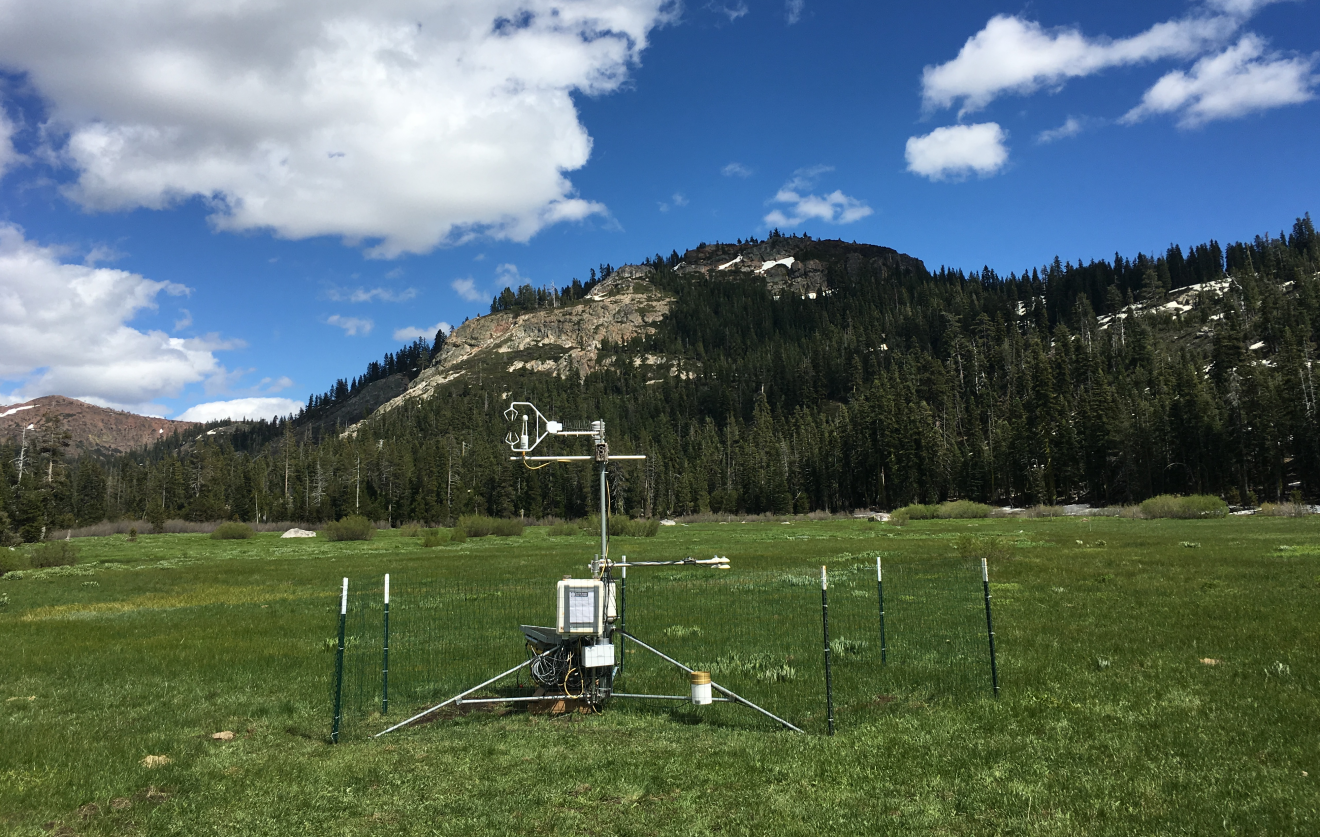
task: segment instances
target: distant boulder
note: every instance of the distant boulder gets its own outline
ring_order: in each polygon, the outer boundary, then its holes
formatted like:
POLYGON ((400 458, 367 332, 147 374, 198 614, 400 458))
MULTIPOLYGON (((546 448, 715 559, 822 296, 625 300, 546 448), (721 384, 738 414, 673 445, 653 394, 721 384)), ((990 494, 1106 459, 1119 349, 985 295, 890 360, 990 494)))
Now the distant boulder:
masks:
POLYGON ((305 530, 300 528, 293 528, 286 531, 281 535, 281 538, 305 538, 316 537, 317 533, 314 531, 305 530))

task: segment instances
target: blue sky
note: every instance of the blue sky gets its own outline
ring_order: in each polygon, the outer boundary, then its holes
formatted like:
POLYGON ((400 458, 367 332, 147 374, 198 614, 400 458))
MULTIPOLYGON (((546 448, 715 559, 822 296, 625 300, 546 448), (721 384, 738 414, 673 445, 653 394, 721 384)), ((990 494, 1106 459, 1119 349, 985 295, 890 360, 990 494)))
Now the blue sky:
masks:
POLYGON ((892 246, 928 264, 1020 272, 1053 259, 1084 260, 1280 231, 1318 204, 1320 5, 1314 2, 872 4, 790 0, 674 4, 665 0, 415 0, 250 4, 0 0, 6 22, 0 38, 0 405, 52 393, 169 417, 207 418, 285 412, 414 336, 488 311, 490 297, 507 283, 563 284, 606 261, 616 266, 707 241, 763 236, 771 228, 892 246))

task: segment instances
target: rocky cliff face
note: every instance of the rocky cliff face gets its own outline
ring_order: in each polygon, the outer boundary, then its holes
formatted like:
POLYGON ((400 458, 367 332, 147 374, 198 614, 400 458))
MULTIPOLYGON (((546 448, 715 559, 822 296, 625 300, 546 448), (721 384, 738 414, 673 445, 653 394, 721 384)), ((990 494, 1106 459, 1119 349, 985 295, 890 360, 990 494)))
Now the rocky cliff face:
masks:
POLYGON ((600 362, 600 350, 604 343, 619 344, 654 332, 654 326, 670 309, 671 299, 646 280, 651 268, 633 265, 621 268, 593 289, 587 298, 562 307, 527 312, 505 311, 467 321, 449 336, 436 360, 400 395, 383 404, 378 412, 387 412, 411 400, 426 399, 440 386, 479 371, 514 373, 524 370, 564 377, 572 373, 584 376, 595 370, 600 362))
POLYGON ((19 440, 23 429, 30 424, 39 424, 45 414, 51 413, 59 417, 63 426, 71 435, 70 456, 76 456, 84 451, 104 455, 116 455, 147 446, 176 432, 186 433, 201 425, 190 422, 182 422, 139 415, 97 406, 62 396, 46 396, 19 404, 0 406, 0 439, 19 440))

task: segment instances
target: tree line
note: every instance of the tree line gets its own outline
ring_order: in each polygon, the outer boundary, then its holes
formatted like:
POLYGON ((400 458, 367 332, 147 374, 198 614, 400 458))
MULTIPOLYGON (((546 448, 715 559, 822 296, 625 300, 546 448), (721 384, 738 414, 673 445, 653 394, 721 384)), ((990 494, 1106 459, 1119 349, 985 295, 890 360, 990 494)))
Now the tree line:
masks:
POLYGON ((162 440, 149 450, 103 462, 87 457, 66 463, 54 427, 30 439, 21 478, 14 443, 4 449, 0 523, 23 536, 109 517, 322 521, 357 512, 379 520, 445 522, 464 514, 578 517, 591 512, 592 466, 557 464, 534 471, 509 460, 500 392, 511 392, 560 420, 604 419, 613 451, 645 453, 647 461, 610 465, 611 502, 616 513, 651 516, 707 511, 746 513, 879 508, 963 498, 996 504, 1131 503, 1162 493, 1216 493, 1234 504, 1316 495, 1320 484, 1320 438, 1313 367, 1320 324, 1320 242, 1308 215, 1284 233, 1222 247, 1214 242, 1156 255, 1073 263, 1059 260, 1004 277, 992 271, 887 269, 846 259, 846 244, 808 241, 799 259, 820 258, 832 292, 814 299, 771 295, 762 279, 748 274, 697 280, 675 272, 675 257, 648 259, 654 283, 673 298, 671 312, 648 337, 602 348, 600 368, 581 380, 488 369, 456 379, 431 397, 364 422, 354 434, 313 435, 298 419, 258 423, 226 434, 162 440), (644 355, 660 355, 685 375, 631 362, 644 355))

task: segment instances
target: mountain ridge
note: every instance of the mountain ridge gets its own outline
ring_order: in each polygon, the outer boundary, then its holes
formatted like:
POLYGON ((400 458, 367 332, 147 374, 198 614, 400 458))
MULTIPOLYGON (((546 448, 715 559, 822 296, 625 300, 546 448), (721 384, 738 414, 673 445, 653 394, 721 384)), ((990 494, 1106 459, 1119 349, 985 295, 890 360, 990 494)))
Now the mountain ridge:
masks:
MULTIPOLYGON (((546 373, 562 379, 572 375, 583 378, 615 359, 599 357, 604 345, 619 345, 655 334, 655 325, 670 314, 674 294, 660 289, 651 281, 658 268, 653 264, 630 264, 611 271, 583 299, 545 309, 498 311, 469 320, 452 332, 427 368, 409 384, 406 391, 378 406, 367 421, 433 395, 438 388, 470 374, 493 354, 507 356, 490 371, 546 373)), ((854 279, 866 268, 882 279, 897 271, 927 272, 923 261, 888 247, 796 236, 773 236, 765 241, 701 244, 665 265, 687 281, 761 280, 774 299, 789 293, 808 301, 832 293, 826 262, 842 257, 847 274, 854 279)), ((691 378, 696 374, 692 360, 650 353, 633 356, 632 366, 646 370, 651 385, 668 377, 691 378)), ((356 433, 356 423, 343 431, 349 435, 356 433)))
POLYGON ((185 433, 202 425, 198 423, 147 416, 100 406, 61 395, 49 395, 0 407, 0 439, 12 443, 21 440, 23 428, 31 424, 39 424, 47 413, 58 416, 64 429, 71 434, 71 447, 75 452, 106 456, 120 455, 149 446, 176 432, 185 433))

